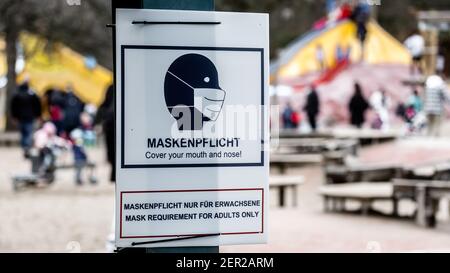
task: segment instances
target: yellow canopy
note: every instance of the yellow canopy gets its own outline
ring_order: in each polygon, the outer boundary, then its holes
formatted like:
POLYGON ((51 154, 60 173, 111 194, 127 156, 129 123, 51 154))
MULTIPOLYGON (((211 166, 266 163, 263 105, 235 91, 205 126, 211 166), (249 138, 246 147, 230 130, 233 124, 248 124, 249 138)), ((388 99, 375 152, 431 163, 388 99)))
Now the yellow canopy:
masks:
POLYGON ((6 75, 7 67, 6 57, 5 52, 5 41, 1 39, 0 40, 0 77, 2 77, 6 75))
MULTIPOLYGON (((87 67, 84 57, 65 46, 61 44, 56 44, 54 48, 49 53, 46 49, 46 42, 36 36, 28 34, 21 34, 20 41, 25 53, 25 65, 24 69, 18 76, 17 82, 23 81, 25 77, 29 78, 31 87, 41 96, 48 88, 56 88, 65 90, 68 84, 73 86, 75 92, 83 101, 97 105, 101 104, 106 89, 112 82, 112 72, 101 66, 97 65, 91 69, 87 67)), ((0 75, 5 75, 6 71, 6 65, 4 51, 0 53, 0 75)), ((0 47, 4 41, 0 41, 0 47)))
MULTIPOLYGON (((345 21, 311 38, 306 42, 299 40, 300 46, 296 52, 290 52, 291 56, 284 58, 284 62, 280 63, 277 70, 279 79, 292 78, 304 75, 311 72, 320 71, 320 66, 316 59, 316 55, 317 47, 320 45, 323 49, 327 66, 333 66, 336 62, 336 51, 338 45, 344 48, 350 47, 351 51, 350 57, 352 61, 356 61, 360 59, 361 53, 361 47, 359 42, 356 37, 356 25, 350 21, 345 21)), ((365 52, 364 61, 370 64, 403 64, 408 65, 411 59, 410 54, 404 46, 388 33, 384 30, 375 22, 371 21, 368 25, 368 34, 365 46, 365 52)))

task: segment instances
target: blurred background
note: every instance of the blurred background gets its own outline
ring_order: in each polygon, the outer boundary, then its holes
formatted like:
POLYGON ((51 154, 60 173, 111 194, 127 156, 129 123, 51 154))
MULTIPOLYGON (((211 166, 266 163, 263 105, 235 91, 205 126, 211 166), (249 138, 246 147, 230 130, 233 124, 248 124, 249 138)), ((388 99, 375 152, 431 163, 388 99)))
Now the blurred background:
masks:
MULTIPOLYGON (((274 110, 271 116, 272 137, 270 191, 270 242, 266 245, 220 247, 223 252, 450 252, 450 130, 449 115, 450 1, 443 0, 215 0, 216 11, 263 12, 270 14, 270 96, 274 110)), ((112 22, 111 0, 0 0, 0 218, 0 252, 111 252, 114 248, 114 147, 112 29, 106 26, 112 22)))

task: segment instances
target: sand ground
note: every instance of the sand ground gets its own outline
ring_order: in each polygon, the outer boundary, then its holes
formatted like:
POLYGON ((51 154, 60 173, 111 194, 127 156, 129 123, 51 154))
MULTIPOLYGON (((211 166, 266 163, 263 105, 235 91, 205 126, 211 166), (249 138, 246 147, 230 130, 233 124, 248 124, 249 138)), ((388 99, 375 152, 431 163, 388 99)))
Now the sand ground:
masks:
MULTIPOLYGON (((50 188, 30 189, 17 193, 12 191, 11 176, 18 173, 26 173, 30 164, 21 158, 20 148, 0 148, 0 224, 0 252, 68 252, 72 251, 91 252, 106 252, 106 241, 111 229, 114 201, 114 185, 107 181, 109 169, 104 162, 104 150, 96 147, 90 151, 91 158, 99 164, 97 175, 99 179, 98 185, 85 185, 79 188, 73 183, 73 170, 58 171, 56 181, 50 188)), ((291 173, 305 175, 306 183, 299 188, 299 207, 282 209, 276 207, 277 197, 276 192, 271 192, 271 206, 269 218, 269 243, 265 245, 239 246, 221 246, 221 252, 376 252, 445 251, 450 250, 450 223, 442 220, 436 229, 426 229, 416 226, 413 221, 371 216, 332 214, 324 213, 322 209, 322 201, 317 192, 318 188, 323 182, 321 166, 312 166, 305 168, 292 170, 291 173)), ((389 209, 390 204, 377 204, 382 209, 389 209)), ((411 204, 402 205, 404 211, 410 210, 411 204)))
POLYGON ((89 152, 94 161, 100 163, 96 173, 100 180, 98 184, 94 186, 87 183, 81 187, 75 186, 73 170, 63 170, 57 172, 57 178, 53 185, 47 188, 29 189, 16 193, 12 189, 11 177, 15 174, 27 173, 30 164, 23 160, 19 148, 0 148, 0 215, 2 219, 0 223, 0 251, 5 252, 17 251, 22 252, 60 252, 81 250, 89 252, 94 251, 105 251, 105 243, 111 227, 114 210, 114 185, 107 181, 109 168, 104 164, 104 150, 96 149, 89 152))

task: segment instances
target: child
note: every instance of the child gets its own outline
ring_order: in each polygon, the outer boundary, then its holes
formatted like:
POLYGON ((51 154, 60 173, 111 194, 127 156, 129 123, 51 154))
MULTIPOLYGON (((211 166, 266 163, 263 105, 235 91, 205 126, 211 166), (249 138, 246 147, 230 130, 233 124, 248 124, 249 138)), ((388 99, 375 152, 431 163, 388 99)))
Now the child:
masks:
POLYGON ((76 129, 71 132, 70 136, 72 140, 72 149, 74 157, 74 159, 76 174, 75 179, 76 185, 82 185, 83 183, 81 176, 82 178, 82 173, 83 169, 87 164, 87 155, 83 146, 83 131, 79 129, 76 129))
POLYGON ((36 155, 32 157, 32 172, 44 176, 50 184, 54 180, 55 163, 57 154, 60 149, 64 149, 68 147, 68 143, 63 139, 56 135, 57 130, 55 126, 52 122, 46 122, 40 129, 36 131, 33 137, 34 139, 33 147, 36 151, 36 155))

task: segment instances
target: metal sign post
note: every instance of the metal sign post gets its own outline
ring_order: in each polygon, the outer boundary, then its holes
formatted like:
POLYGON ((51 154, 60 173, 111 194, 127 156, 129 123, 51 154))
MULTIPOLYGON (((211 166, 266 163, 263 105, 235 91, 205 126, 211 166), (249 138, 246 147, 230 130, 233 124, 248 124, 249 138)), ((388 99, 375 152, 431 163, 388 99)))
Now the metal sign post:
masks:
MULTIPOLYGON (((136 0, 120 1, 112 0, 112 11, 113 25, 115 25, 115 14, 117 8, 150 9, 162 9, 185 10, 191 10, 214 11, 214 0, 136 0)), ((207 247, 191 247, 143 248, 129 248, 117 249, 121 252, 144 253, 219 253, 219 246, 209 246, 207 247)), ((116 64, 115 43, 115 31, 113 31, 113 47, 114 51, 113 55, 114 63, 114 69, 116 64)), ((116 81, 114 72, 114 87, 116 81)))
POLYGON ((114 6, 115 14, 114 35, 115 53, 116 179, 116 246, 123 249, 144 247, 145 252, 195 253, 217 253, 220 245, 261 244, 267 243, 268 206, 269 176, 269 125, 267 104, 269 100, 269 15, 264 13, 212 12, 213 2, 197 1, 141 1, 131 8, 114 6))

